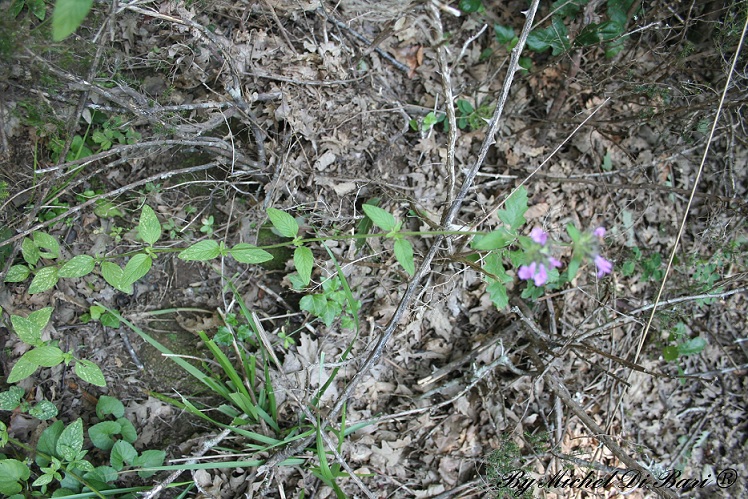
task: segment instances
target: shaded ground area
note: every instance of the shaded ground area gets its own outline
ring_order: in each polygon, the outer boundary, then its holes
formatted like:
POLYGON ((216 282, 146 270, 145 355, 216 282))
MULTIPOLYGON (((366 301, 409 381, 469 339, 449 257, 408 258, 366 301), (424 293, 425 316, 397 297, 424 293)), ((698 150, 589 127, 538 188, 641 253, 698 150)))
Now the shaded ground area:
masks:
MULTIPOLYGON (((310 417, 299 408, 310 406, 323 421, 349 393, 345 424, 369 423, 346 438, 339 453, 363 483, 340 477, 338 483, 349 497, 476 497, 486 494, 499 463, 539 480, 567 470, 581 477, 591 469, 603 477, 639 468, 661 478, 670 469, 710 484, 701 488, 629 486, 630 498, 672 494, 688 497, 737 497, 745 489, 746 437, 746 141, 742 115, 747 97, 743 55, 720 104, 745 18, 746 2, 681 3, 572 2, 578 8, 542 5, 535 21, 550 47, 526 51, 494 138, 485 136, 510 63, 511 36, 521 31, 527 3, 485 0, 482 12, 460 13, 455 4, 421 2, 382 11, 378 3, 269 0, 249 3, 155 2, 116 5, 110 13, 98 4, 74 37, 53 44, 29 9, 2 21, 0 77, 4 200, 1 218, 16 249, 4 256, 6 267, 21 262, 20 241, 43 229, 63 243, 63 255, 128 255, 140 246, 135 228, 144 203, 154 208, 164 231, 153 267, 128 295, 111 287, 97 271, 80 279, 61 279, 53 289, 29 295, 29 282, 5 283, 0 293, 4 325, 2 366, 6 376, 27 348, 12 331, 8 318, 52 305, 55 314, 46 336, 103 368, 107 388, 88 385, 63 368, 41 369, 21 383, 30 398, 46 398, 60 407, 59 420, 97 422, 93 408, 101 395, 117 396, 140 433, 139 448, 165 449, 169 458, 189 457, 222 429, 159 400, 155 393, 192 397, 223 423, 229 422, 213 396, 130 330, 80 320, 95 302, 110 307, 195 365, 221 373, 197 332, 213 337, 242 303, 257 316, 283 368, 267 364, 261 371, 274 381, 282 430, 310 417), (565 227, 607 227, 604 255, 616 264, 610 276, 598 276, 589 261, 569 283, 534 294, 507 259, 509 306, 497 307, 486 285, 488 277, 466 236, 445 239, 411 296, 404 291, 411 279, 386 238, 344 239, 360 232, 364 203, 376 204, 396 216, 406 231, 492 231, 503 224, 497 213, 520 184, 529 195, 523 236, 540 226, 555 239, 570 243, 565 227), (258 266, 221 258, 209 264, 179 260, 175 253, 204 238, 265 246, 288 242, 268 228, 268 206, 293 214, 304 238, 315 238, 312 282, 304 291, 294 290, 292 249, 271 248, 277 259, 258 266), (327 323, 304 310, 301 297, 325 291, 321 284, 340 270, 361 306, 359 334, 339 317, 327 323), (491 144, 459 212, 449 227, 441 224, 484 144, 491 144), (625 4, 625 37, 584 39, 625 4), (373 368, 362 369, 393 317, 398 324, 373 368), (445 94, 453 95, 456 128, 447 129, 445 94), (315 392, 334 371, 336 377, 315 406, 315 392), (737 483, 714 483, 734 469, 737 483)), ((259 475, 256 467, 185 474, 208 497, 334 497, 334 489, 310 470, 319 464, 314 441, 293 453, 304 461, 259 475)), ((546 497, 615 497, 627 489, 620 481, 595 490, 557 483, 534 491, 546 497)), ((15 437, 33 442, 46 424, 19 413, 1 413, 15 437)), ((233 435, 208 453, 228 458, 248 448, 243 435, 233 435)), ((417 269, 436 238, 409 236, 417 269)), ((279 438, 280 432, 259 424, 244 429, 279 438)), ((274 448, 246 458, 266 460, 282 456, 274 448)), ((340 428, 340 418, 326 422, 326 429, 340 428)))

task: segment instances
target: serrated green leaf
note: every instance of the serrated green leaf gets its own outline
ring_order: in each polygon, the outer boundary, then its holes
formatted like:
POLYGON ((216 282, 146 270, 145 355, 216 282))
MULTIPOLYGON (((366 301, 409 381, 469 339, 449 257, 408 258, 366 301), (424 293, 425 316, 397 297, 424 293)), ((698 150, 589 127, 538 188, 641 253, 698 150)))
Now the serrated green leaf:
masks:
POLYGON ((116 263, 106 261, 101 263, 101 269, 102 275, 106 281, 108 283, 116 289, 128 294, 132 294, 133 290, 132 283, 128 283, 124 278, 124 272, 116 263))
POLYGON ((504 309, 508 305, 509 301, 505 285, 497 280, 491 279, 490 280, 486 290, 492 302, 499 310, 504 309))
POLYGON ((64 264, 58 271, 58 277, 67 278, 80 278, 92 272, 95 265, 95 259, 88 255, 77 255, 64 264))
POLYGON ((38 366, 45 367, 53 367, 63 362, 64 356, 62 350, 57 347, 51 346, 41 346, 27 352, 21 357, 38 366))
POLYGON ((213 240, 204 240, 196 243, 179 253, 178 257, 183 260, 188 261, 207 261, 218 257, 220 253, 220 246, 218 242, 213 240))
POLYGON ((149 205, 144 205, 141 212, 138 228, 139 235, 143 241, 150 245, 152 245, 156 243, 160 237, 162 232, 162 227, 153 209, 149 205))
POLYGON ((298 235, 299 228, 298 224, 294 218, 289 214, 283 211, 271 207, 267 209, 268 216, 272 224, 283 237, 294 238, 298 235))
POLYGON ((56 454, 66 461, 74 461, 78 453, 82 448, 84 440, 82 419, 78 418, 67 426, 62 432, 59 437, 56 444, 56 454))
POLYGON ((58 269, 55 267, 45 267, 37 271, 29 287, 28 292, 30 294, 34 294, 46 291, 50 289, 56 285, 58 281, 58 269))
POLYGON ((58 410, 54 403, 47 400, 42 400, 29 410, 29 415, 43 421, 56 417, 58 414, 58 410))
POLYGON ((514 279, 506 273, 503 265, 502 258, 497 254, 492 252, 486 257, 483 269, 494 277, 492 279, 498 279, 502 284, 507 284, 514 279))
POLYGON ((106 382, 103 374, 99 367, 94 363, 85 359, 76 360, 74 368, 75 373, 83 380, 93 385, 101 387, 106 386, 106 382))
POLYGON ((13 265, 8 271, 4 280, 6 282, 22 282, 26 280, 30 274, 30 270, 27 266, 23 265, 13 265))
POLYGON ((96 406, 96 414, 99 419, 103 419, 107 416, 111 415, 117 418, 121 418, 124 414, 125 408, 122 402, 118 399, 111 396, 102 395, 99 399, 96 406))
MULTIPOLYGON (((143 468, 147 468, 161 466, 165 459, 166 455, 165 451, 159 450, 145 450, 135 459, 134 465, 143 468)), ((156 471, 137 471, 141 479, 147 479, 156 473, 156 471)))
POLYGON ((40 256, 44 258, 53 259, 59 258, 60 254, 60 246, 56 239, 52 236, 43 232, 35 232, 33 235, 34 243, 40 250, 44 249, 48 251, 40 252, 40 256))
POLYGON ((41 332, 48 323, 51 317, 53 309, 52 307, 46 307, 33 312, 28 315, 27 319, 30 323, 34 331, 40 336, 41 332))
POLYGON ((39 343, 41 335, 41 329, 36 327, 36 325, 30 320, 23 317, 12 315, 11 320, 14 329, 19 338, 24 342, 31 345, 36 345, 39 343))
POLYGON ((52 26, 53 40, 57 42, 62 40, 74 32, 81 24, 91 9, 94 0, 57 0, 54 8, 52 20, 52 26))
POLYGON ((126 265, 123 271, 123 282, 129 285, 131 285, 138 280, 147 274, 152 265, 152 259, 148 254, 140 253, 133 256, 126 265))
POLYGON ((123 440, 119 440, 115 444, 112 449, 110 456, 110 464, 115 470, 120 471, 123 469, 125 463, 133 464, 137 456, 137 452, 131 444, 123 440))
POLYGON ((498 217, 513 230, 516 230, 522 226, 526 221, 524 215, 528 209, 527 200, 528 202, 527 191, 524 186, 520 186, 507 200, 505 204, 505 208, 498 211, 498 217))
POLYGON ((509 245, 517 238, 516 233, 508 230, 504 227, 500 227, 500 228, 487 234, 479 239, 477 239, 470 245, 477 250, 490 250, 503 248, 509 245))
POLYGON ((27 264, 31 266, 35 266, 39 260, 41 256, 40 255, 39 249, 35 243, 28 237, 23 239, 21 248, 23 257, 27 264))
POLYGON ((105 451, 111 450, 115 442, 114 435, 120 434, 121 430, 121 426, 119 423, 112 421, 104 421, 91 426, 88 430, 89 437, 94 446, 105 451))
POLYGON ((374 224, 381 229, 387 232, 394 230, 397 224, 396 220, 392 214, 377 206, 367 204, 363 204, 362 209, 374 224))
POLYGON ((405 239, 400 238, 395 241, 394 248, 395 257, 409 275, 413 276, 415 272, 415 265, 412 245, 405 239))
POLYGON ((273 256, 268 252, 250 244, 244 243, 239 243, 229 249, 229 254, 236 260, 241 263, 248 264, 257 264, 272 260, 273 256))
POLYGON ((295 267, 305 286, 309 284, 314 263, 314 258, 312 252, 309 248, 302 246, 295 248, 293 259, 295 267))

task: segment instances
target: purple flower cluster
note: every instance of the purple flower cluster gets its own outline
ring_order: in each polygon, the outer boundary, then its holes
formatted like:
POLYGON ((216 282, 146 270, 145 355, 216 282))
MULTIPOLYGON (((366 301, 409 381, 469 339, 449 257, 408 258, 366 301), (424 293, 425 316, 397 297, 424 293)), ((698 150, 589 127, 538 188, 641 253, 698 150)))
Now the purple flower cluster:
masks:
MULTIPOLYGON (((548 241, 548 234, 540 228, 536 227, 530 232, 530 239, 537 245, 532 252, 532 259, 529 264, 520 266, 517 274, 520 279, 525 280, 532 280, 536 286, 540 287, 547 283, 548 279, 548 272, 553 268, 559 268, 563 265, 559 260, 548 254, 548 249, 546 245, 548 241)), ((587 248, 585 253, 592 257, 597 270, 597 277, 599 278, 612 272, 612 263, 600 255, 598 249, 598 244, 592 241, 591 237, 587 235, 585 247, 587 248)), ((592 236, 601 239, 605 236, 606 230, 604 227, 598 227, 592 231, 592 236)))

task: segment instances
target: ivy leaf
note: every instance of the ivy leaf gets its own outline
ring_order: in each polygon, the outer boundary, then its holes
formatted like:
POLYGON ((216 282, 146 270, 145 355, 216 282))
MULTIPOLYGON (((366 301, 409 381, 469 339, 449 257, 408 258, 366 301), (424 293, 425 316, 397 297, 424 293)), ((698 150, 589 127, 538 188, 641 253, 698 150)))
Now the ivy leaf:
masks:
POLYGON ((363 204, 362 209, 375 225, 386 232, 390 232, 394 230, 397 224, 394 216, 385 210, 376 206, 368 204, 363 204))
POLYGON ((308 247, 300 246, 295 249, 293 258, 295 267, 305 286, 309 284, 311 278, 311 274, 314 262, 312 251, 308 247))
POLYGON ((248 264, 257 264, 272 260, 273 256, 268 252, 250 244, 244 243, 239 243, 229 249, 229 254, 236 260, 241 263, 248 264))
POLYGON ((220 253, 220 247, 218 242, 213 240, 204 240, 196 243, 179 253, 178 257, 183 260, 188 261, 207 261, 218 257, 220 253))
POLYGON ((82 419, 78 418, 64 429, 60 435, 56 445, 56 453, 66 461, 74 461, 77 455, 82 449, 84 439, 83 436, 83 428, 82 419))
POLYGON ((505 208, 498 211, 498 217, 513 230, 516 230, 522 226, 525 222, 524 214, 528 209, 527 200, 528 202, 527 191, 524 186, 520 186, 507 200, 505 204, 505 208))
POLYGON ((270 207, 272 208, 267 208, 267 214, 272 224, 283 237, 294 238, 298 235, 299 228, 298 224, 294 218, 289 214, 283 211, 270 207))
POLYGON ((74 368, 75 373, 83 380, 93 385, 101 387, 106 386, 106 382, 103 374, 99 367, 94 363, 85 359, 80 359, 76 361, 74 368))
POLYGON ((74 32, 81 24, 90 10, 93 4, 93 0, 57 0, 54 8, 52 20, 52 26, 53 40, 57 42, 62 40, 74 32))
POLYGON ((45 367, 53 367, 58 365, 64 361, 64 353, 58 347, 48 346, 44 346, 38 347, 27 352, 21 357, 38 366, 45 367))
POLYGON ((107 261, 101 263, 101 269, 102 275, 107 282, 115 288, 125 293, 130 294, 133 292, 132 283, 129 283, 124 280, 124 272, 118 265, 112 262, 105 262, 107 261))
POLYGON ((144 205, 141 212, 138 228, 138 232, 142 240, 151 246, 157 242, 161 235, 162 231, 161 225, 153 209, 149 205, 144 205))
POLYGON ((394 251, 396 259, 410 276, 413 276, 415 272, 415 266, 412 245, 406 239, 398 238, 395 242, 394 247, 394 251))
POLYGON ((36 246, 47 250, 47 251, 39 253, 42 258, 53 259, 59 258, 60 254, 60 248, 59 244, 55 238, 43 232, 35 232, 33 235, 33 239, 36 246))
POLYGON ((58 269, 55 267, 46 267, 38 270, 29 287, 28 292, 30 294, 34 294, 46 291, 55 286, 58 281, 58 269))
POLYGON ((126 265, 123 271, 123 282, 130 286, 139 279, 146 275, 152 266, 152 259, 149 255, 142 253, 133 256, 126 265))
POLYGON ((543 52, 552 47, 552 55, 556 56, 564 52, 570 48, 567 29, 560 17, 554 16, 552 20, 552 25, 544 29, 535 29, 529 35, 526 42, 529 49, 535 52, 543 52))
POLYGON ((7 383, 14 383, 27 378, 35 372, 39 366, 33 363, 29 360, 21 357, 13 367, 7 379, 7 383))
POLYGON ((80 278, 92 272, 95 265, 95 259, 88 255, 77 255, 65 263, 58 271, 58 277, 67 278, 80 278))
POLYGON ((24 265, 13 265, 8 271, 4 280, 6 282, 22 282, 26 280, 30 274, 30 268, 24 265))
POLYGON ((41 257, 39 249, 35 243, 29 238, 24 238, 22 244, 21 251, 22 249, 22 255, 25 261, 31 266, 35 266, 40 258, 41 257))

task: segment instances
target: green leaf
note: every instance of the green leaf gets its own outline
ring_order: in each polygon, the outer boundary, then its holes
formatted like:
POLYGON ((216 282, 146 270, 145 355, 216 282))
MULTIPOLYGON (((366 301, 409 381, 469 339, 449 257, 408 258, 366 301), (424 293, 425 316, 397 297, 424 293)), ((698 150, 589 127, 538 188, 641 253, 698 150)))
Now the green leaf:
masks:
POLYGON ((29 410, 29 415, 43 421, 49 419, 56 417, 58 414, 58 410, 56 406, 51 402, 47 400, 42 400, 29 410))
POLYGON ((92 7, 93 0, 57 0, 53 11, 52 26, 53 40, 57 42, 62 40, 74 32, 81 24, 92 7))
POLYGON ((682 356, 686 356, 690 355, 697 354, 703 351, 707 344, 706 340, 701 337, 696 337, 686 342, 681 344, 677 346, 678 353, 682 356))
POLYGON ((498 216, 501 221, 508 225, 512 230, 516 230, 522 226, 525 222, 524 214, 528 209, 527 200, 528 202, 527 191, 523 185, 507 199, 504 209, 498 211, 498 216))
POLYGON ((513 278, 507 274, 503 266, 502 257, 492 251, 486 258, 484 264, 484 270, 492 275, 492 279, 498 279, 502 284, 507 284, 513 280, 513 278))
POLYGON ((27 279, 30 274, 30 270, 27 266, 23 265, 13 265, 8 271, 4 280, 6 282, 22 282, 27 279))
POLYGON ((43 232, 35 232, 33 235, 34 242, 37 248, 42 248, 48 250, 40 253, 41 258, 54 259, 59 258, 60 254, 60 248, 59 244, 55 238, 43 232))
POLYGON ((108 283, 115 288, 125 293, 130 294, 133 292, 132 283, 128 283, 124 278, 124 272, 116 263, 106 261, 101 263, 101 269, 102 275, 106 281, 108 283))
POLYGON ((29 319, 18 316, 12 315, 11 320, 14 330, 21 340, 30 345, 36 345, 40 342, 41 332, 42 328, 36 327, 36 324, 29 319))
POLYGON ((142 209, 138 227, 139 234, 142 240, 151 246, 157 242, 161 235, 162 231, 161 225, 153 209, 149 205, 144 205, 142 209))
POLYGON ((64 361, 64 354, 60 348, 52 346, 41 346, 27 352, 21 357, 38 366, 45 367, 53 367, 58 365, 64 361))
POLYGON ((458 7, 461 10, 466 13, 471 13, 479 11, 482 5, 482 0, 460 0, 458 7))
POLYGON ((506 286, 502 283, 496 280, 491 279, 489 284, 486 289, 492 302, 499 310, 504 309, 508 305, 509 301, 507 293, 506 286))
POLYGON ((572 281, 576 275, 580 266, 582 262, 582 257, 574 256, 570 262, 567 268, 568 278, 569 281, 572 281))
POLYGON ((514 30, 510 27, 506 27, 499 24, 495 24, 494 27, 495 35, 498 42, 503 45, 511 43, 515 37, 514 30))
POLYGON ((415 272, 415 267, 413 251, 410 242, 405 239, 400 238, 395 241, 394 248, 395 257, 409 275, 413 276, 415 272))
POLYGON ((139 279, 146 275, 152 266, 152 257, 144 253, 140 253, 133 256, 126 265, 123 271, 123 280, 126 285, 131 285, 139 279))
MULTIPOLYGON (((166 455, 165 451, 159 450, 145 450, 135 460, 134 464, 135 466, 144 468, 157 467, 162 465, 165 459, 166 455)), ((147 479, 156 473, 156 471, 139 471, 138 474, 142 479, 147 479)))
POLYGON ((26 319, 30 322, 33 329, 40 337, 41 332, 48 323, 50 319, 53 308, 51 307, 46 307, 40 310, 30 313, 26 319))
POLYGON ((29 238, 24 238, 22 244, 22 255, 25 261, 31 266, 35 266, 40 258, 40 254, 39 249, 35 243, 29 238))
POLYGON ((570 48, 567 28, 559 17, 553 16, 552 23, 548 28, 542 29, 536 29, 531 32, 527 39, 527 45, 529 49, 535 52, 543 52, 552 47, 552 55, 556 56, 564 52, 570 48))
POLYGON ((127 419, 123 417, 117 418, 117 422, 121 427, 121 432, 122 438, 126 441, 130 443, 134 443, 137 439, 137 432, 133 424, 127 419))
POLYGON ((119 440, 115 444, 112 449, 110 456, 110 464, 115 470, 120 471, 123 469, 125 463, 132 464, 134 463, 137 456, 137 452, 131 444, 123 440, 119 440))
POLYGON ((203 240, 187 248, 179 253, 178 257, 183 260, 188 261, 207 261, 218 257, 220 253, 220 247, 218 242, 213 240, 203 240))
POLYGON ((229 254, 236 260, 241 263, 248 264, 257 264, 272 260, 273 256, 268 252, 250 244, 244 243, 239 243, 229 249, 229 254))
POLYGON ((95 265, 95 259, 88 255, 77 255, 63 265, 58 272, 58 277, 67 278, 80 278, 92 272, 95 265))
POLYGON ((362 209, 375 225, 386 232, 390 232, 394 230, 397 224, 396 220, 392 214, 381 208, 368 204, 363 204, 362 209))
POLYGON ((67 426, 62 432, 59 437, 56 444, 56 454, 66 461, 74 461, 77 455, 82 449, 84 439, 83 434, 83 426, 82 419, 78 418, 67 426))
POLYGON ((623 33, 623 27, 615 21, 606 21, 599 24, 595 23, 591 23, 584 27, 582 30, 574 40, 575 45, 582 46, 587 46, 596 44, 602 41, 609 41, 615 39, 623 33))
POLYGON ((575 243, 579 242, 581 238, 581 234, 579 230, 573 225, 571 224, 567 224, 566 229, 567 233, 573 242, 575 243))
POLYGON ((13 0, 9 9, 9 13, 11 18, 16 18, 20 13, 25 5, 25 0, 13 0))
POLYGON ((124 213, 115 205, 110 201, 104 199, 100 199, 95 202, 94 214, 100 218, 104 218, 123 217, 124 213))
POLYGON ((27 0, 26 3, 31 11, 40 21, 44 21, 46 16, 46 6, 44 0, 27 0))
POLYGON ((60 457, 56 455, 56 445, 62 432, 64 429, 64 423, 59 420, 49 426, 42 432, 37 445, 37 452, 35 460, 36 464, 41 467, 49 466, 50 462, 44 455, 60 457))
POLYGON ((28 290, 28 294, 34 294, 46 291, 50 289, 56 285, 58 281, 58 269, 55 267, 45 267, 38 270, 31 283, 28 290))
POLYGON ((473 249, 480 250, 490 250, 504 248, 513 242, 517 236, 513 231, 508 230, 504 227, 500 227, 500 228, 474 240, 471 245, 473 249))
POLYGON ((120 322, 118 318, 108 312, 101 315, 100 320, 101 324, 104 326, 116 329, 120 327, 120 322))
POLYGON ((9 411, 13 410, 20 405, 22 398, 25 392, 23 388, 16 386, 11 386, 8 390, 0 393, 0 410, 9 411))
POLYGON ((608 16, 611 20, 623 26, 627 25, 628 19, 627 14, 633 4, 636 0, 608 0, 606 3, 608 16))
POLYGON ((298 224, 294 218, 289 214, 283 211, 270 207, 272 208, 267 208, 267 214, 272 224, 283 237, 294 238, 298 235, 299 228, 298 224))
MULTIPOLYGON (((355 234, 368 234, 371 229, 373 224, 371 219, 367 215, 360 220, 357 227, 355 234)), ((381 202, 380 198, 376 197, 368 200, 363 204, 369 205, 376 206, 381 202)), ((366 243, 366 239, 361 238, 356 240, 356 248, 359 249, 366 243)))
POLYGON ((9 496, 20 493, 23 489, 22 485, 18 482, 24 482, 30 478, 30 468, 24 463, 15 459, 4 459, 0 461, 0 493, 9 496))
POLYGON ((103 374, 99 367, 94 363, 85 359, 77 359, 74 368, 75 372, 80 378, 89 383, 96 386, 103 387, 107 385, 103 374))
POLYGON ((578 14, 589 1, 590 0, 557 0, 552 4, 551 9, 554 15, 564 18, 573 18, 578 14))
POLYGON ((663 348, 663 358, 667 361, 673 361, 677 360, 678 356, 678 348, 674 346, 668 346, 663 348))
POLYGON ((89 437, 94 446, 105 451, 111 450, 115 442, 114 435, 120 434, 121 430, 121 426, 119 423, 112 421, 104 421, 91 426, 88 430, 89 437))
POLYGON ((309 284, 311 278, 311 274, 314 263, 314 258, 312 252, 308 247, 300 246, 295 249, 293 258, 295 267, 305 286, 309 284))
POLYGON ((117 398, 110 396, 102 395, 99 399, 96 406, 96 414, 99 419, 103 419, 107 416, 111 415, 117 418, 123 417, 125 412, 125 408, 122 402, 117 398))

